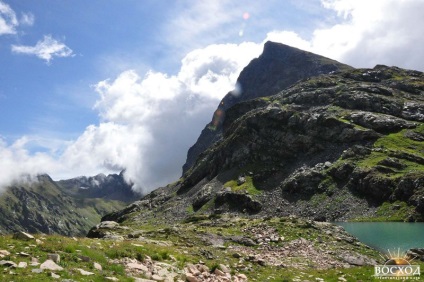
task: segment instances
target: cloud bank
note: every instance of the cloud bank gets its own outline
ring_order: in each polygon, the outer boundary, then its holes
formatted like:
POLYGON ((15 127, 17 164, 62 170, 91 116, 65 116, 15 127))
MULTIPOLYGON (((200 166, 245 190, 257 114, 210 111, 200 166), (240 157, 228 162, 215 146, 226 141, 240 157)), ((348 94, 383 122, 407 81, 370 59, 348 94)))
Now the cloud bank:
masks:
POLYGON ((333 12, 336 17, 337 21, 331 25, 323 28, 314 29, 311 38, 302 38, 293 31, 273 31, 268 34, 269 39, 281 42, 326 56, 356 67, 372 67, 378 64, 396 65, 400 67, 416 69, 423 71, 424 51, 423 47, 424 39, 422 28, 424 21, 422 14, 424 7, 424 2, 420 0, 399 1, 395 0, 375 0, 371 1, 361 0, 321 0, 323 7, 333 12))
POLYGON ((11 34, 16 34, 17 32, 16 28, 20 25, 32 26, 34 24, 35 18, 32 13, 22 13, 22 14, 19 20, 14 10, 7 4, 1 1, 0 2, 0 35, 11 34))
POLYGON ((16 32, 16 28, 19 24, 18 20, 14 11, 10 6, 5 3, 1 1, 0 2, 0 35, 7 34, 15 34, 16 32))
MULTIPOLYGON (((394 0, 376 0, 372 1, 352 0, 322 0, 322 4, 330 13, 333 18, 314 30, 308 39, 291 30, 271 30, 260 43, 248 42, 237 44, 214 44, 191 51, 182 59, 179 71, 173 75, 152 70, 144 74, 131 70, 125 71, 115 77, 98 82, 93 88, 99 96, 94 108, 99 114, 99 124, 88 126, 77 140, 64 142, 59 150, 50 150, 34 154, 28 151, 30 140, 23 138, 10 145, 0 141, 0 168, 4 173, 0 175, 0 186, 23 173, 50 173, 55 179, 83 175, 93 175, 101 172, 110 173, 126 169, 125 178, 135 184, 135 188, 144 192, 176 180, 180 175, 187 150, 195 141, 204 125, 210 120, 219 100, 229 91, 233 89, 237 77, 244 66, 261 52, 263 43, 268 40, 280 42, 317 53, 357 67, 372 67, 378 63, 416 69, 423 71, 424 51, 422 47, 424 40, 421 30, 424 20, 419 14, 424 8, 424 2, 419 0, 400 1, 394 0)), ((183 17, 176 17, 178 25, 182 27, 195 25, 200 20, 194 13, 186 22, 183 17)), ((216 30, 228 24, 228 17, 220 16, 219 20, 210 18, 216 30)), ((188 33, 183 38, 201 37, 201 33, 188 33)), ((201 30, 210 31, 206 23, 202 22, 201 30)), ((171 37, 173 41, 178 40, 178 32, 171 37)), ((45 55, 48 62, 53 55, 45 55)), ((196 7, 201 12, 204 6, 196 7)), ((212 9, 221 11, 218 6, 212 9)))
POLYGON ((71 49, 63 43, 55 39, 50 35, 45 35, 42 40, 38 41, 35 46, 17 45, 12 45, 11 48, 12 52, 18 54, 34 55, 39 58, 45 60, 48 65, 54 57, 71 57, 75 55, 71 49))

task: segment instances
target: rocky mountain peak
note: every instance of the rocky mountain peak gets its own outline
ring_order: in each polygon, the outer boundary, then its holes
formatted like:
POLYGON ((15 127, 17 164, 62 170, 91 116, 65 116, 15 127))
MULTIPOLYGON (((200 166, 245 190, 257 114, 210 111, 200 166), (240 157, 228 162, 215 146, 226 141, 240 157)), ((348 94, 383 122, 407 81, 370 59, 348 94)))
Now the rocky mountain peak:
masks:
POLYGON ((192 166, 199 155, 217 141, 221 139, 222 130, 221 126, 225 118, 227 109, 238 103, 257 98, 271 96, 285 89, 302 80, 319 75, 344 70, 354 69, 349 66, 319 55, 298 49, 284 44, 269 41, 264 44, 263 52, 259 57, 252 60, 242 71, 237 81, 237 91, 231 91, 223 98, 214 114, 211 122, 205 126, 196 143, 189 149, 186 162, 183 167, 183 174, 192 166))

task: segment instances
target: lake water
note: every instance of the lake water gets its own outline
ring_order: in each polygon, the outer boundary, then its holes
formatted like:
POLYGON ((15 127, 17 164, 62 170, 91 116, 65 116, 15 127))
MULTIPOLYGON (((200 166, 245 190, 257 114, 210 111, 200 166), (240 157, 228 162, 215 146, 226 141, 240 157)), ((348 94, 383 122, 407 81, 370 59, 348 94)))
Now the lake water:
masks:
POLYGON ((342 226, 347 232, 356 237, 365 244, 386 253, 388 250, 392 251, 400 249, 400 253, 412 248, 424 248, 424 223, 387 222, 336 222, 336 224, 342 226))

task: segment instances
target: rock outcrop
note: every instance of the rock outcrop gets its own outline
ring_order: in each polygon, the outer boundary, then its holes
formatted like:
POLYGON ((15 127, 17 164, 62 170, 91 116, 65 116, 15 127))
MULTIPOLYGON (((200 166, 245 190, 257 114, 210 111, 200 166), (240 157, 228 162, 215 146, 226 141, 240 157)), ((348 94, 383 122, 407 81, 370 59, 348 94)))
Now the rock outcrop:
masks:
POLYGON ((148 217, 153 216, 167 220, 184 219, 192 213, 218 214, 228 212, 245 213, 256 217, 297 215, 323 221, 375 218, 382 220, 424 221, 424 74, 417 71, 379 65, 372 69, 353 69, 318 56, 282 45, 267 43, 263 54, 249 65, 240 75, 239 82, 245 83, 244 98, 224 98, 225 104, 219 106, 226 113, 215 129, 218 135, 207 135, 210 142, 186 171, 180 181, 154 191, 126 210, 106 216, 104 220, 123 221, 138 214, 148 217), (287 87, 278 93, 272 92, 287 87), (298 71, 302 74, 291 74, 298 71))
POLYGON ((212 120, 202 131, 196 143, 188 150, 186 163, 183 166, 183 174, 192 166, 200 154, 222 138, 222 129, 221 125, 225 118, 226 110, 238 103, 261 97, 267 97, 276 94, 281 91, 302 80, 322 74, 326 74, 337 71, 353 69, 352 67, 327 58, 280 43, 270 42, 265 42, 264 49, 262 54, 257 58, 252 60, 246 68, 241 72, 237 82, 237 89, 230 92, 223 98, 213 116, 212 120))

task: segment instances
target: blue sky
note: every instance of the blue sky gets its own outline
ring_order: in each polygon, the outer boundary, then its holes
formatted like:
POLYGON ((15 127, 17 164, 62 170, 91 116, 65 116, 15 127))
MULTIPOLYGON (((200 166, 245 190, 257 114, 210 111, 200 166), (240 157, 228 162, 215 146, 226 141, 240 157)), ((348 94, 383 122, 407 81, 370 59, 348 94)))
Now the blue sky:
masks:
POLYGON ((220 99, 233 88, 239 72, 252 59, 260 54, 264 41, 271 40, 281 42, 330 57, 357 67, 372 67, 378 63, 416 69, 423 71, 423 21, 424 1, 416 0, 366 0, 208 1, 155 1, 151 0, 69 1, 41 0, 34 1, 0 0, 0 169, 4 172, 0 180, 0 185, 7 185, 24 173, 48 173, 55 179, 114 172, 127 169, 126 178, 136 183, 136 188, 145 191, 178 179, 187 150, 195 141, 204 125, 209 121, 220 99))

